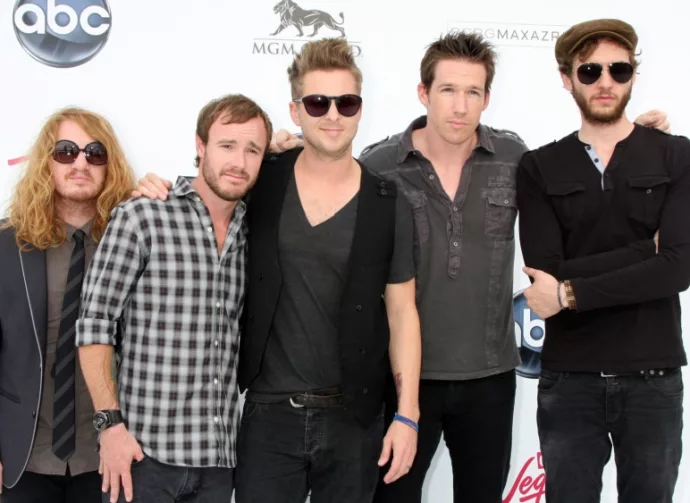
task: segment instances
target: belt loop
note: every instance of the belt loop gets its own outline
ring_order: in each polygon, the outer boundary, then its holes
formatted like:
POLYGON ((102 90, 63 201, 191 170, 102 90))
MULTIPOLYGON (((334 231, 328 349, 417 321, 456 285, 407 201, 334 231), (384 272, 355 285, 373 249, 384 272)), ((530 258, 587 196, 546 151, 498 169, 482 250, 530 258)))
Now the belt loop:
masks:
POLYGON ((304 405, 298 404, 294 402, 293 398, 292 396, 289 400, 290 405, 294 408, 296 408, 300 409, 305 407, 304 405))

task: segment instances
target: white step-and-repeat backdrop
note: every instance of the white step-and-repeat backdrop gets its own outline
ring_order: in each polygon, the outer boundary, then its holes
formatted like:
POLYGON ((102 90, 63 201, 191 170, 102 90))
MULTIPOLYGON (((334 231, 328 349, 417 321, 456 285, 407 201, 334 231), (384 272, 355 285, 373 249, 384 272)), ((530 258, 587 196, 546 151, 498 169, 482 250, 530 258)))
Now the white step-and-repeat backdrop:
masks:
MULTIPOLYGON (((290 97, 286 69, 294 53, 313 35, 314 27, 305 27, 303 37, 293 24, 276 33, 281 24, 280 4, 288 0, 2 0, 0 8, 0 201, 4 205, 21 170, 21 159, 45 118, 58 108, 71 104, 86 107, 105 115, 112 122, 138 175, 153 171, 171 179, 180 174, 194 174, 194 134, 197 112, 209 99, 231 92, 241 92, 255 99, 268 111, 276 127, 293 128, 287 111, 290 97)), ((345 35, 354 48, 364 75, 364 114, 354 150, 404 129, 423 109, 416 97, 420 61, 427 45, 450 28, 481 32, 498 47, 500 58, 490 105, 483 118, 485 124, 517 131, 530 147, 536 147, 577 129, 580 119, 571 97, 562 87, 553 55, 554 40, 571 24, 592 18, 619 17, 633 24, 639 33, 642 63, 629 108, 631 117, 654 107, 666 110, 677 134, 690 135, 690 79, 688 19, 690 8, 685 0, 581 0, 572 3, 547 0, 489 0, 482 2, 439 0, 294 0, 302 9, 324 11, 325 22, 314 37, 345 35)), ((535 424, 536 379, 519 378, 512 467, 503 503, 544 503, 544 479, 535 424)), ((442 445, 435 458, 425 490, 426 502, 452 502, 451 463, 442 445)), ((544 333, 538 323, 522 326, 531 314, 516 306, 518 343, 539 353, 544 333)), ((690 454, 683 460, 675 501, 690 503, 690 454)), ((615 469, 610 462, 606 470, 603 502, 616 502, 615 469)), ((515 272, 515 292, 527 286, 519 250, 515 272)), ((534 365, 526 365, 520 373, 534 376, 534 365)), ((683 307, 690 313, 689 295, 682 294, 683 307)), ((687 313, 683 325, 690 330, 687 313)), ((690 446, 690 436, 686 431, 685 443, 690 446)))

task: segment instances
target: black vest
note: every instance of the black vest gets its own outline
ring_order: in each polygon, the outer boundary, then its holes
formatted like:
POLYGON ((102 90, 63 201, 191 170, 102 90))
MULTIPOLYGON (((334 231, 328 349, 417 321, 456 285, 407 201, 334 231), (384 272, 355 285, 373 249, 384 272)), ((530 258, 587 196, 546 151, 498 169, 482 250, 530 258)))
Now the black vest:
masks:
MULTIPOLYGON (((389 274, 395 239, 396 186, 375 175, 363 165, 355 229, 348 264, 348 276, 342 297, 339 318, 339 349, 343 392, 346 408, 365 426, 373 422, 382 409, 384 390, 390 370, 388 355, 389 329, 383 297, 389 274)), ((282 274, 278 258, 278 232, 284 198, 300 148, 276 156, 271 156, 263 163, 258 180, 251 193, 247 215, 249 226, 249 274, 247 302, 245 306, 239 368, 239 383, 241 391, 247 389, 259 373, 282 285, 282 274)))

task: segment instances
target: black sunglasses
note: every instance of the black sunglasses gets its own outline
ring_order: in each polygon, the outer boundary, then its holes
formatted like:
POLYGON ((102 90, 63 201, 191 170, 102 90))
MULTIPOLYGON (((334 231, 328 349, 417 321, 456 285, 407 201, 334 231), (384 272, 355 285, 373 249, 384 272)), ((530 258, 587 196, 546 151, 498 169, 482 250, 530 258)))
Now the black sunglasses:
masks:
POLYGON ((56 143, 53 152, 53 159, 57 162, 63 164, 71 164, 76 160, 80 152, 84 152, 85 157, 88 163, 95 166, 101 166, 107 164, 108 160, 107 150, 103 144, 97 141, 92 142, 88 144, 81 150, 76 143, 70 140, 61 140, 56 143))
POLYGON ((339 96, 330 96, 317 94, 305 96, 303 98, 294 100, 294 102, 303 104, 307 113, 313 117, 321 117, 327 114, 330 107, 331 101, 335 101, 336 108, 339 114, 346 117, 351 117, 357 114, 361 108, 362 102, 361 96, 350 94, 346 94, 339 96))
MULTIPOLYGON (((577 75, 578 79, 582 84, 587 85, 593 84, 600 78, 603 73, 604 69, 603 65, 598 63, 586 63, 579 66, 577 70, 577 75)), ((630 81, 633 77, 634 71, 632 64, 625 62, 614 62, 607 65, 608 71, 612 79, 619 84, 624 84, 630 81)))

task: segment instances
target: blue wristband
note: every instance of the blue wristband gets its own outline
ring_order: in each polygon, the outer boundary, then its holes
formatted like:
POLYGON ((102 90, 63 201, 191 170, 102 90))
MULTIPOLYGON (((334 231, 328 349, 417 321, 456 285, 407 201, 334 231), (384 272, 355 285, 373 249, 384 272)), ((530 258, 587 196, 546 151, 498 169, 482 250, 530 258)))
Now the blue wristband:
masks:
POLYGON ((394 421, 398 421, 403 423, 415 430, 415 432, 418 432, 419 428, 419 427, 418 423, 406 417, 401 415, 396 412, 393 419, 394 421))

